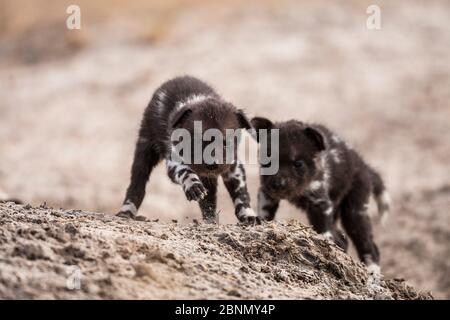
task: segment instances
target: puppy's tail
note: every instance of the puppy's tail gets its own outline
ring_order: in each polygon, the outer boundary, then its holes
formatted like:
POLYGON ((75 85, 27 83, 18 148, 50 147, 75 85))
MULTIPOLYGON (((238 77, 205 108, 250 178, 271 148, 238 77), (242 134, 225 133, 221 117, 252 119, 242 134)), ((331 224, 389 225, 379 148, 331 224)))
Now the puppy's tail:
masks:
POLYGON ((380 175, 374 170, 370 169, 372 176, 372 189, 377 206, 378 210, 379 216, 380 221, 383 226, 385 225, 390 212, 391 203, 391 199, 389 194, 385 187, 384 183, 380 175))

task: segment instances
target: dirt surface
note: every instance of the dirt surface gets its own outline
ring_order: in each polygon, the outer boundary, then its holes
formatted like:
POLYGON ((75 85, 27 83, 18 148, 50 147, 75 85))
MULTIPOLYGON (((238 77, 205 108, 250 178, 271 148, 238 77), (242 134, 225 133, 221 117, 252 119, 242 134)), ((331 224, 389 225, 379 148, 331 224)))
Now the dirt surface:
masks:
MULTIPOLYGON (((366 29, 366 9, 373 1, 187 1, 135 1, 127 3, 118 1, 78 1, 82 10, 82 30, 72 31, 65 29, 66 8, 70 1, 50 1, 2 0, 0 4, 0 188, 12 197, 34 205, 46 203, 55 207, 71 208, 113 214, 121 205, 128 182, 135 140, 142 113, 153 92, 163 81, 181 74, 190 74, 206 80, 224 96, 251 115, 268 116, 275 120, 297 119, 324 123, 337 132, 363 154, 366 160, 382 173, 393 199, 393 213, 385 229, 375 224, 376 240, 380 244, 382 270, 388 278, 404 278, 417 288, 432 291, 436 298, 450 298, 449 268, 450 254, 450 193, 449 189, 450 173, 450 27, 450 1, 430 0, 377 1, 382 11, 382 29, 377 31, 366 29)), ((198 206, 185 200, 181 188, 171 183, 166 176, 164 165, 160 165, 152 175, 140 214, 165 223, 177 218, 183 225, 201 217, 198 206)), ((236 223, 231 201, 222 185, 218 194, 221 223, 236 223)), ((282 223, 292 218, 305 222, 304 214, 282 202, 277 219, 282 223)), ((248 164, 246 168, 254 208, 258 185, 257 166, 248 164)), ((189 230, 193 225, 187 225, 179 230, 189 230)), ((160 272, 162 278, 171 276, 160 272)))
POLYGON ((21 298, 70 299, 75 298, 104 299, 277 299, 430 299, 430 294, 418 292, 400 280, 376 281, 368 277, 364 267, 299 222, 273 223, 255 227, 248 227, 237 225, 213 225, 193 223, 182 225, 176 223, 140 222, 75 210, 68 211, 9 204, 0 204, 0 299, 21 298), (79 270, 79 287, 75 286, 72 277, 75 265, 79 270))

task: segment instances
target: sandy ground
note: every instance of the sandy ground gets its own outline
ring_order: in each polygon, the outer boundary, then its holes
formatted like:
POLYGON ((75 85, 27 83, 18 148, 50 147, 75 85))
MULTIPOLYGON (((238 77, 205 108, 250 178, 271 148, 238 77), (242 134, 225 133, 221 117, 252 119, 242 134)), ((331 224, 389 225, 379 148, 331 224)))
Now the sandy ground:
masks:
MULTIPOLYGON (((65 11, 54 24, 37 24, 16 38, 0 33, 0 186, 11 195, 35 205, 45 202, 56 207, 73 208, 112 214, 119 208, 127 185, 134 144, 141 115, 154 89, 165 80, 180 74, 190 74, 208 81, 225 97, 246 110, 250 116, 260 115, 279 120, 294 118, 325 123, 355 146, 384 177, 394 200, 393 215, 385 229, 375 226, 382 257, 382 268, 388 278, 404 278, 420 289, 431 290, 437 298, 450 298, 449 267, 450 253, 449 174, 450 92, 450 3, 449 1, 378 1, 382 9, 382 30, 376 31, 366 29, 366 1, 299 1, 233 3, 227 6, 220 3, 187 5, 159 9, 147 20, 142 16, 108 19, 93 24, 89 12, 81 31, 67 31, 64 27, 65 11)), ((187 203, 179 187, 169 182, 162 164, 152 175, 140 214, 169 223, 173 219, 189 222, 201 216, 196 205, 187 203)), ((231 202, 222 185, 219 193, 220 223, 236 223, 231 202)), ((280 221, 295 218, 305 221, 302 213, 283 203, 277 216, 280 221)), ((247 173, 252 199, 255 204, 258 181, 256 165, 247 165, 247 173)), ((0 5, 11 8, 13 2, 4 0, 0 5)), ((28 9, 20 12, 34 12, 31 4, 28 9)))
POLYGON ((284 224, 272 223, 256 227, 247 227, 236 225, 212 225, 193 223, 186 224, 130 221, 106 215, 71 210, 67 211, 0 203, 1 230, 0 235, 0 298, 89 299, 336 299, 428 299, 432 297, 427 293, 419 292, 399 280, 376 281, 367 275, 365 268, 305 226, 294 220, 284 224))

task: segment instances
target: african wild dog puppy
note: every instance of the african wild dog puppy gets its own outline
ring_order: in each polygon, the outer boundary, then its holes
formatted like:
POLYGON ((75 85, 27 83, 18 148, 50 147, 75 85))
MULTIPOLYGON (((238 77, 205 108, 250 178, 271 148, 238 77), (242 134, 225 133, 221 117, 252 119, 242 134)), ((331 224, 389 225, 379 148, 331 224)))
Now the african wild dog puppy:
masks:
POLYGON ((388 213, 389 207, 389 198, 380 175, 368 165, 364 161, 358 153, 324 126, 318 125, 310 125, 294 120, 285 122, 273 123, 268 119, 257 117, 251 120, 252 125, 257 131, 261 129, 279 129, 279 172, 274 175, 261 175, 261 184, 258 195, 258 215, 265 220, 273 220, 281 199, 285 199, 306 212, 307 216, 315 231, 334 241, 337 245, 346 251, 348 244, 346 239, 336 226, 337 219, 341 218, 343 227, 353 242, 360 258, 368 267, 369 271, 374 274, 379 274, 379 251, 373 240, 371 222, 367 212, 369 199, 371 192, 375 197, 380 215, 388 213))
MULTIPOLYGON (((250 198, 247 190, 245 172, 243 165, 236 157, 237 151, 237 136, 233 148, 235 157, 229 161, 215 161, 211 164, 190 162, 172 159, 171 152, 175 146, 171 143, 171 134, 176 129, 186 129, 190 133, 191 145, 194 145, 194 122, 201 122, 203 132, 212 128, 220 130, 225 138, 227 129, 249 129, 251 125, 242 110, 237 109, 230 103, 222 99, 210 86, 199 80, 188 76, 176 78, 165 83, 157 89, 144 113, 135 150, 134 159, 131 170, 131 179, 123 205, 117 215, 123 217, 135 218, 145 194, 145 187, 152 170, 161 160, 165 159, 169 177, 174 182, 181 185, 188 200, 198 201, 205 222, 216 222, 216 196, 218 177, 221 176, 235 206, 235 213, 239 221, 247 223, 259 223, 259 219, 250 206, 250 198)), ((202 151, 205 146, 202 141, 202 151)), ((229 143, 225 148, 230 147, 229 143)))

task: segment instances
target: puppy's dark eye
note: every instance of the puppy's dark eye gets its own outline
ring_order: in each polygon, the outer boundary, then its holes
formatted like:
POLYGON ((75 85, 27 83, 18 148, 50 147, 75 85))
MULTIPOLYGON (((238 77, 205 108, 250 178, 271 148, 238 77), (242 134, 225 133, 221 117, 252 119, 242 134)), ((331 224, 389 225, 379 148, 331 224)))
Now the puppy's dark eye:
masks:
POLYGON ((300 169, 305 167, 305 162, 302 160, 296 160, 293 165, 298 169, 300 169))

